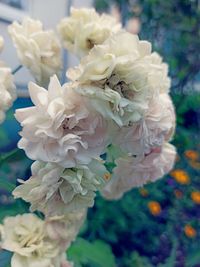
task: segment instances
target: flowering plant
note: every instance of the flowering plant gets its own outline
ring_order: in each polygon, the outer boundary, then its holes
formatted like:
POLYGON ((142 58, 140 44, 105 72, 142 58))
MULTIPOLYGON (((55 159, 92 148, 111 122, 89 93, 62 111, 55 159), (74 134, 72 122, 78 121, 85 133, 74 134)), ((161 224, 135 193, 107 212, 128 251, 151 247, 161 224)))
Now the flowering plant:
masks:
MULTIPOLYGON (((36 83, 29 82, 29 93, 34 106, 16 110, 15 116, 22 126, 21 138, 17 146, 24 150, 27 156, 35 161, 31 167, 31 176, 27 181, 19 180, 20 184, 13 192, 14 198, 20 198, 29 203, 31 212, 39 212, 40 218, 32 213, 6 218, 1 226, 1 247, 14 253, 10 267, 62 267, 73 266, 67 260, 64 253, 68 248, 77 235, 86 215, 88 208, 93 206, 96 192, 100 191, 103 197, 110 199, 118 199, 126 192, 132 189, 157 180, 172 169, 176 154, 175 148, 169 143, 173 136, 175 128, 175 114, 172 102, 169 95, 170 81, 168 74, 168 68, 157 53, 153 52, 149 42, 139 40, 138 36, 128 33, 116 22, 110 17, 106 15, 99 16, 94 10, 83 9, 77 10, 72 8, 70 17, 62 20, 58 26, 58 32, 63 46, 77 55, 80 59, 80 65, 67 71, 68 82, 61 85, 59 81, 59 73, 61 69, 61 44, 54 31, 44 31, 41 22, 30 19, 26 19, 20 24, 16 22, 9 26, 9 32, 16 48, 18 56, 22 64, 27 67, 35 78, 36 83)), ((0 69, 0 88, 4 101, 0 108, 5 111, 15 97, 15 91, 10 72, 4 68, 0 69), (5 80, 4 74, 8 75, 5 80)))

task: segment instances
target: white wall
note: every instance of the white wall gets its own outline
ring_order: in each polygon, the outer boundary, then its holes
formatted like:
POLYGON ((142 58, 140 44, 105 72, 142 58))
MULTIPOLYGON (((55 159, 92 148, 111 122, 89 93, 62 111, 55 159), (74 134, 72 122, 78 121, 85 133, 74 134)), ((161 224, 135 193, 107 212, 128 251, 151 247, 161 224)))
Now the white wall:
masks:
POLYGON ((72 3, 73 1, 73 6, 78 8, 81 7, 89 7, 93 6, 93 0, 73 0, 72 3))
POLYGON ((29 0, 29 6, 28 11, 31 17, 41 20, 46 28, 55 28, 60 19, 66 15, 67 11, 67 0, 29 0))

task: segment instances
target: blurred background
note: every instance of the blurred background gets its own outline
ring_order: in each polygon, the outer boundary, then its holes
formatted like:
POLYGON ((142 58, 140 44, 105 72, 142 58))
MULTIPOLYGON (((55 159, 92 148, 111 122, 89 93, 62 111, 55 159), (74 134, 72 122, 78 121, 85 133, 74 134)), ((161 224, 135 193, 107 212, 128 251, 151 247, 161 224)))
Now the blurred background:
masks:
MULTIPOLYGON (((48 0, 48 9, 46 5, 47 1, 35 0, 0 0, 0 33, 5 39, 5 48, 1 58, 14 70, 19 64, 15 51, 5 29, 15 19, 20 21, 23 17, 28 15, 42 20, 46 27, 55 27, 56 23, 69 12, 70 6, 81 7, 95 7, 98 12, 107 12, 114 16, 132 33, 139 34, 140 38, 152 42, 154 50, 159 52, 169 65, 170 75, 172 79, 171 95, 176 108, 177 118, 177 128, 173 143, 177 148, 178 154, 174 170, 168 175, 159 181, 139 189, 135 189, 128 193, 120 201, 106 201, 97 195, 95 207, 89 211, 87 220, 77 240, 70 249, 69 256, 75 263, 75 267, 115 267, 200 267, 200 138, 200 4, 200 0, 170 0, 166 1, 158 0, 78 0, 71 1, 61 0, 48 0), (56 7, 56 15, 54 11, 56 7)), ((27 92, 26 83, 32 79, 27 70, 24 68, 15 75, 19 96, 12 109, 7 112, 7 119, 0 127, 0 206, 0 222, 5 215, 10 215, 27 211, 27 207, 22 201, 14 202, 9 192, 12 188, 12 182, 19 178, 29 178, 29 167, 31 163, 25 156, 23 152, 16 150, 12 155, 8 152, 14 149, 19 138, 17 133, 20 129, 13 116, 14 109, 31 105, 27 92)), ((77 64, 77 60, 71 55, 63 51, 63 58, 67 67, 77 64)), ((0 267, 7 267, 6 257, 2 258, 0 253, 0 267)))

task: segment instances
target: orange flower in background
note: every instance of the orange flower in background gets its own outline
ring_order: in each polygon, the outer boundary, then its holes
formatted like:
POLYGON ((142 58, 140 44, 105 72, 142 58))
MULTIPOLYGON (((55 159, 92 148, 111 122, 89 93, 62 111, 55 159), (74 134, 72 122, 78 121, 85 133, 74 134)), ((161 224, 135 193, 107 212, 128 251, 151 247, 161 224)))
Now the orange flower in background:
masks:
POLYGON ((175 190, 174 193, 177 199, 178 197, 178 199, 182 198, 183 194, 182 191, 178 190, 175 190))
POLYGON ((160 204, 156 201, 150 201, 148 204, 148 206, 149 210, 152 215, 157 216, 161 213, 162 210, 160 204))
POLYGON ((190 160, 189 163, 192 168, 199 170, 200 168, 200 162, 195 162, 197 161, 190 160))
POLYGON ((180 161, 180 157, 177 152, 176 156, 176 160, 175 158, 176 162, 180 161))
POLYGON ((187 173, 188 172, 184 172, 186 171, 179 169, 175 169, 177 170, 173 170, 170 174, 178 183, 183 184, 188 184, 190 183, 190 179, 187 173))
POLYGON ((199 153, 193 150, 186 150, 184 153, 187 158, 193 160, 194 161, 198 160, 199 156, 199 153))
POLYGON ((199 204, 200 204, 200 191, 195 191, 191 193, 191 199, 192 199, 194 203, 199 204))
POLYGON ((139 189, 140 194, 144 197, 147 197, 149 194, 147 189, 143 188, 139 189))
POLYGON ((190 238, 192 238, 196 237, 197 232, 196 231, 191 225, 186 225, 184 228, 185 235, 190 238))

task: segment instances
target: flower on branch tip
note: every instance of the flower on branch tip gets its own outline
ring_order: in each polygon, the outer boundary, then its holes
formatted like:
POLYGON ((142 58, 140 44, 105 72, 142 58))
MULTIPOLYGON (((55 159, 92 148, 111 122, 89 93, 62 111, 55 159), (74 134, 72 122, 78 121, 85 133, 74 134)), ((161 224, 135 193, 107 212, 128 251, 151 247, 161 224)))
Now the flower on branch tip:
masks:
POLYGON ((170 81, 168 74, 168 65, 162 62, 162 58, 156 53, 151 53, 151 43, 139 40, 138 36, 130 34, 126 32, 120 32, 110 37, 101 45, 98 45, 93 48, 88 55, 82 59, 80 65, 74 69, 70 69, 67 73, 68 78, 78 83, 77 91, 82 94, 92 98, 94 107, 105 117, 108 117, 115 121, 120 127, 130 123, 139 121, 143 116, 144 112, 148 110, 150 100, 154 97, 156 98, 160 93, 169 93, 170 81))
POLYGON ((0 52, 2 52, 4 45, 4 40, 2 36, 0 36, 0 52))
POLYGON ((37 161, 32 164, 32 176, 26 181, 19 180, 23 184, 16 188, 13 192, 14 197, 23 199, 31 204, 31 211, 39 210, 43 212, 46 216, 65 215, 70 212, 79 211, 94 205, 95 192, 101 189, 105 186, 106 182, 103 178, 106 173, 107 176, 107 171, 103 164, 97 160, 93 160, 89 165, 81 165, 71 168, 66 169, 56 164, 40 162, 37 161))
POLYGON ((151 153, 145 156, 145 155, 141 157, 125 156, 121 158, 116 159, 115 162, 116 166, 113 170, 112 176, 110 180, 101 191, 102 195, 107 199, 118 199, 122 197, 125 192, 129 191, 133 188, 142 186, 149 182, 153 182, 162 177, 172 169, 174 164, 176 155, 176 151, 173 145, 166 143, 161 149, 157 150, 152 149, 151 153))
POLYGON ((92 108, 89 101, 85 97, 81 96, 75 92, 70 84, 65 84, 61 86, 56 76, 52 76, 49 86, 47 90, 33 83, 29 83, 29 91, 31 99, 35 106, 21 109, 18 109, 15 116, 22 126, 22 130, 20 134, 22 137, 18 144, 19 148, 24 149, 28 157, 34 160, 40 160, 46 162, 58 163, 60 165, 67 168, 76 166, 78 164, 87 164, 93 159, 97 158, 104 152, 109 140, 108 127, 108 122, 97 112, 92 108))
POLYGON ((17 96, 16 92, 16 88, 13 80, 13 76, 10 68, 6 67, 4 63, 0 61, 0 123, 2 123, 4 121, 5 117, 5 112, 11 107, 17 96))
POLYGON ((150 154, 151 150, 156 148, 159 150, 165 142, 169 142, 174 134, 175 128, 175 114, 173 105, 169 95, 167 94, 161 94, 156 98, 151 100, 148 110, 144 113, 144 117, 139 121, 131 124, 132 125, 121 127, 116 127, 116 133, 114 133, 113 143, 121 148, 125 152, 131 155, 140 156, 150 154))
POLYGON ((56 241, 51 239, 46 231, 45 222, 33 214, 25 214, 21 215, 17 215, 16 217, 8 217, 4 219, 3 225, 1 225, 1 245, 3 249, 13 252, 13 255, 11 261, 11 267, 61 267, 66 261, 65 253, 64 252, 56 241))
POLYGON ((91 49, 96 45, 101 44, 110 36, 115 33, 121 30, 121 25, 112 17, 106 14, 100 15, 93 9, 82 8, 80 9, 71 8, 70 16, 61 20, 57 28, 63 44, 65 48, 72 52, 79 57, 82 57, 88 54, 91 49))
POLYGON ((22 64, 28 68, 37 82, 39 84, 43 86, 47 85, 51 76, 55 74, 59 74, 62 66, 61 57, 61 48, 60 43, 56 35, 52 30, 44 31, 42 23, 40 21, 29 18, 25 18, 21 24, 15 21, 8 27, 8 31, 16 48, 18 57, 22 64))

